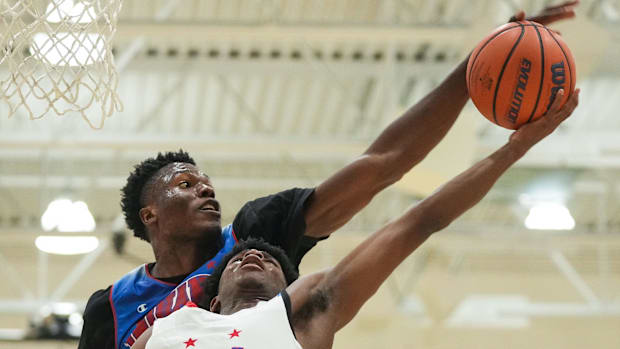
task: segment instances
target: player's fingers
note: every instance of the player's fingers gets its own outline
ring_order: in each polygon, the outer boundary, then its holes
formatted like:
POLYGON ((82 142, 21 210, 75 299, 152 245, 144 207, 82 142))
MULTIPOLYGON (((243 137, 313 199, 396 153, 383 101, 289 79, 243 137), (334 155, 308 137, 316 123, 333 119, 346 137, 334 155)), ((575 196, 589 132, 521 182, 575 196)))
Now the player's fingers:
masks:
POLYGON ((564 96, 564 90, 560 89, 556 94, 552 103, 548 111, 548 114, 552 114, 553 115, 557 114, 559 110, 560 110, 562 97, 564 96))
POLYGON ((568 12, 573 12, 574 14, 574 7, 578 5, 578 1, 573 1, 569 2, 554 6, 551 6, 544 8, 542 12, 547 14, 551 13, 568 12))
POLYGON ((521 11, 518 12, 510 18, 509 22, 512 22, 521 21, 525 19, 525 12, 521 10, 521 11))
POLYGON ((549 14, 550 19, 554 21, 558 21, 564 19, 572 18, 576 15, 574 11, 556 11, 554 12, 549 14))
POLYGON ((544 25, 547 25, 561 20, 575 17, 575 13, 573 12, 565 12, 559 11, 561 12, 552 12, 546 13, 542 15, 530 18, 527 19, 534 22, 537 22, 544 25))
POLYGON ((577 88, 567 102, 562 106, 560 110, 552 115, 550 115, 554 120, 553 122, 557 124, 561 123, 571 115, 578 104, 579 90, 577 88))
POLYGON ((545 9, 552 10, 564 8, 568 8, 573 9, 571 8, 579 4, 579 0, 574 0, 576 1, 568 1, 558 5, 548 7, 545 9))
POLYGON ((562 113, 567 115, 564 117, 566 118, 571 115, 577 106, 578 106, 579 100, 580 89, 576 89, 571 97, 567 102, 562 109, 562 113))

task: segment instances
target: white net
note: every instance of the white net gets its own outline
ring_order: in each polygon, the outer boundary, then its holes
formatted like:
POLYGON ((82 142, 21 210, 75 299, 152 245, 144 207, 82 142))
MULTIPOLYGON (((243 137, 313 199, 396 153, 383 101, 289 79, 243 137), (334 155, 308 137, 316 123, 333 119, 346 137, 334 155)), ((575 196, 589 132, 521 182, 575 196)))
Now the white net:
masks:
POLYGON ((122 104, 116 93, 118 82, 111 46, 111 41, 116 29, 116 23, 122 0, 0 0, 0 23, 3 27, 0 31, 0 98, 7 102, 10 116, 24 112, 31 119, 38 119, 52 111, 58 115, 74 112, 80 114, 92 128, 102 128, 105 118, 122 109, 122 104))

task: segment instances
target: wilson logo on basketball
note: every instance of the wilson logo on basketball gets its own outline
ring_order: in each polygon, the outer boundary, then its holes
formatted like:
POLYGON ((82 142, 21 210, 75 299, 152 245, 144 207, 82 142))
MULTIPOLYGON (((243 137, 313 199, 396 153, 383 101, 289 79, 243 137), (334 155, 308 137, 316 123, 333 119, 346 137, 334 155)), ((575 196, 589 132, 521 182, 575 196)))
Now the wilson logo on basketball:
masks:
POLYGON ((566 75, 564 61, 551 65, 552 82, 554 86, 552 87, 551 92, 549 103, 547 109, 551 106, 555 98, 557 93, 560 89, 564 89, 564 85, 566 80, 566 75))
POLYGON ((518 118, 529 77, 529 73, 531 70, 531 62, 526 58, 522 58, 517 83, 510 106, 509 112, 507 117, 511 123, 515 124, 518 118))

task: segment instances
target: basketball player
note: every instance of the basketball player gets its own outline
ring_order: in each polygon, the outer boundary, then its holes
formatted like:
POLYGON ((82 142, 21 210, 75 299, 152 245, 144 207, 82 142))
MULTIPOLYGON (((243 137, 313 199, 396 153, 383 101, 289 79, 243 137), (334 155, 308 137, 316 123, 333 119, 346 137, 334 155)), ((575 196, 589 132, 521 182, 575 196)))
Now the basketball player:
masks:
MULTIPOLYGON (((137 268, 106 289, 97 291, 89 298, 84 315, 84 325, 78 348, 128 348, 155 320, 166 316, 202 292, 200 285, 205 278, 239 239, 258 237, 283 248, 296 265, 311 247, 347 222, 379 192, 396 181, 424 158, 449 130, 468 98, 465 80, 467 58, 435 89, 386 128, 360 157, 314 188, 289 190, 249 202, 239 212, 231 225, 221 228, 219 203, 215 199, 215 191, 209 178, 196 167, 192 158, 185 152, 167 153, 144 161, 135 168, 123 190, 122 207, 128 227, 134 231, 134 235, 149 242, 155 255, 155 262, 137 268)), ((538 17, 540 22, 547 23, 574 16, 574 1, 559 7, 548 8, 538 17)))
POLYGON ((546 116, 522 127, 513 133, 507 143, 498 150, 449 182, 396 220, 388 224, 363 242, 333 268, 296 279, 295 268, 286 258, 285 253, 256 241, 241 242, 222 262, 208 280, 199 308, 191 303, 164 319, 157 320, 152 328, 142 336, 133 348, 142 349, 147 341, 149 349, 186 348, 210 349, 251 348, 257 349, 270 348, 286 349, 291 348, 318 349, 331 348, 335 333, 347 324, 399 264, 432 234, 446 227, 455 219, 482 199, 501 175, 535 144, 549 134, 572 113, 578 102, 579 89, 560 109, 560 97, 556 99, 546 116))

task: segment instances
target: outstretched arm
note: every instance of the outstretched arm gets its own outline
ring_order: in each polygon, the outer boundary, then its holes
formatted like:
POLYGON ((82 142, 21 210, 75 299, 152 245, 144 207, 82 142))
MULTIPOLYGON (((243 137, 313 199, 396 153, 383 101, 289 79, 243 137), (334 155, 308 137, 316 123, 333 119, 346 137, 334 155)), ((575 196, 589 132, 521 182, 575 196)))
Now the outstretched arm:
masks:
POLYGON ((329 304, 320 311, 316 312, 319 326, 328 331, 336 332, 352 319, 362 306, 373 294, 398 265, 433 233, 444 228, 483 198, 500 176, 535 144, 552 132, 560 123, 570 115, 578 103, 579 89, 561 109, 559 105, 561 98, 557 98, 546 116, 523 126, 512 134, 508 142, 495 152, 449 182, 416 206, 408 210, 403 216, 384 227, 367 239, 332 269, 300 280, 292 285, 289 290, 293 307, 293 314, 298 314, 303 305, 314 304, 310 301, 322 300, 316 304, 329 304))
MULTIPOLYGON (((465 76, 468 57, 446 77, 443 82, 386 128, 362 155, 319 185, 307 205, 305 215, 307 236, 318 238, 326 236, 346 223, 358 212, 368 204, 377 193, 397 181, 414 166, 424 159, 427 154, 441 141, 455 121, 468 99, 465 76)), ((546 25, 556 21, 574 17, 574 8, 579 1, 569 1, 560 5, 545 8, 540 14, 527 18, 546 25)), ((521 20, 526 15, 521 11, 510 20, 521 20)))
POLYGON ((442 83, 388 126, 362 155, 330 177, 317 187, 307 207, 305 215, 307 229, 306 235, 314 237, 325 237, 343 225, 371 201, 378 192, 397 181, 431 151, 445 135, 452 126, 468 99, 465 77, 467 59, 465 59, 448 76, 442 83))

